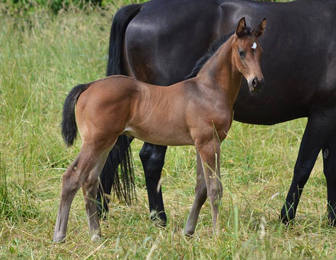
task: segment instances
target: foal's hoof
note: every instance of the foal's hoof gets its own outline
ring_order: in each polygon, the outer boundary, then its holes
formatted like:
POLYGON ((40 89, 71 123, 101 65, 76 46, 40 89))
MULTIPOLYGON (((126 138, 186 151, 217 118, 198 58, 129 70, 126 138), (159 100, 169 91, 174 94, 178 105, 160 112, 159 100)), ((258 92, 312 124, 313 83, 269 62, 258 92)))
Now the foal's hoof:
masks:
POLYGON ((65 241, 65 236, 61 235, 63 236, 54 236, 53 239, 53 243, 64 243, 65 241))
POLYGON ((96 242, 100 242, 101 240, 101 239, 100 235, 94 234, 93 236, 92 234, 91 241, 91 242, 95 243, 96 242))
POLYGON ((195 232, 195 230, 188 230, 187 227, 184 231, 184 235, 187 237, 192 238, 195 232))
POLYGON ((93 236, 92 234, 91 241, 92 242, 99 242, 101 239, 100 235, 94 234, 93 236))

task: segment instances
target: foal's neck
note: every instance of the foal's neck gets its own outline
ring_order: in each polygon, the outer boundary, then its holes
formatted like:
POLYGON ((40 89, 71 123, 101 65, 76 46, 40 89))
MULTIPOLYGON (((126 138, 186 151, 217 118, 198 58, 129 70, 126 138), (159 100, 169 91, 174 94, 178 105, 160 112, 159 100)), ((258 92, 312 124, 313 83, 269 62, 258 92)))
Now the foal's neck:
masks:
POLYGON ((231 44, 234 36, 231 36, 217 51, 202 68, 197 77, 198 81, 202 82, 203 87, 213 89, 221 93, 216 95, 220 98, 224 98, 229 103, 228 105, 232 107, 235 100, 237 96, 241 85, 242 75, 236 66, 232 54, 232 48, 231 44))

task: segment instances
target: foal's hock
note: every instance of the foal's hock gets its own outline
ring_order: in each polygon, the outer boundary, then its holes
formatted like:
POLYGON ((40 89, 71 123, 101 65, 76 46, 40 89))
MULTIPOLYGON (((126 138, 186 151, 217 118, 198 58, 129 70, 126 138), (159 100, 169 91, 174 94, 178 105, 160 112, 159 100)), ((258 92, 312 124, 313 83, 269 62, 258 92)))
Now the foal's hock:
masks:
POLYGON ((54 241, 61 241, 65 238, 68 219, 71 203, 78 190, 82 186, 90 231, 93 241, 101 236, 95 197, 97 192, 98 178, 109 152, 114 145, 119 135, 126 134, 150 143, 161 145, 195 145, 202 162, 202 167, 198 171, 196 196, 185 229, 185 234, 190 236, 194 233, 197 220, 201 207, 208 196, 211 206, 213 226, 217 229, 218 205, 222 195, 222 187, 219 170, 220 144, 225 138, 230 128, 233 117, 233 105, 238 93, 243 75, 247 80, 251 91, 259 90, 264 81, 260 66, 262 51, 257 39, 262 35, 266 26, 266 18, 253 31, 246 27, 245 18, 239 21, 236 31, 213 55, 203 66, 196 77, 167 87, 163 87, 147 84, 128 77, 119 75, 106 78, 87 84, 77 86, 70 92, 65 102, 63 111, 62 132, 65 141, 68 145, 72 145, 77 133, 77 124, 83 143, 79 155, 63 175, 62 194, 54 234, 54 241))

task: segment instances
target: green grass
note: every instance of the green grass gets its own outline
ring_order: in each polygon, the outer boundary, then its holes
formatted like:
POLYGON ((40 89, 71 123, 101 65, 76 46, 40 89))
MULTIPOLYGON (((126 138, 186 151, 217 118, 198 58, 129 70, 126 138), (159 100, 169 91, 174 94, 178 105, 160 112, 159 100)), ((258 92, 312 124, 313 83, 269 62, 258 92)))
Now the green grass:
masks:
POLYGON ((103 77, 105 73, 111 15, 118 5, 111 11, 93 12, 89 15, 79 12, 61 13, 57 18, 43 14, 18 20, 1 16, 0 31, 0 259, 178 259, 336 259, 334 238, 336 234, 335 230, 327 225, 326 210, 326 190, 320 157, 303 194, 294 225, 287 229, 277 219, 291 181, 292 172, 306 120, 302 119, 270 127, 256 126, 234 123, 227 139, 222 146, 221 168, 224 193, 220 209, 221 232, 215 238, 212 233, 210 207, 207 202, 202 210, 194 238, 188 239, 182 233, 194 195, 194 188, 196 180, 195 151, 193 147, 172 147, 168 149, 162 180, 165 204, 169 220, 166 228, 157 227, 149 218, 144 177, 138 153, 142 143, 136 140, 133 147, 138 200, 131 207, 113 199, 108 219, 102 223, 103 240, 96 244, 90 242, 82 194, 78 193, 71 209, 67 241, 63 244, 52 244, 52 238, 60 194, 62 173, 75 157, 80 145, 79 140, 74 148, 66 149, 60 134, 61 111, 63 102, 69 90, 75 85, 103 77))

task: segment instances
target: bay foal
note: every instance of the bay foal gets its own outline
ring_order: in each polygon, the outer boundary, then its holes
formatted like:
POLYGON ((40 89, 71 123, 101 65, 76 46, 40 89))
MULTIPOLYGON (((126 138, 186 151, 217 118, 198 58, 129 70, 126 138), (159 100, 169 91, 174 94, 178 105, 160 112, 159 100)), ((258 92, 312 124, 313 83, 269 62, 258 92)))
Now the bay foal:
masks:
POLYGON ((196 194, 185 228, 185 234, 190 236, 194 233, 199 212, 207 197, 210 201, 213 225, 215 230, 218 214, 218 205, 222 195, 222 185, 220 181, 220 145, 227 135, 233 119, 233 105, 238 93, 243 75, 246 78, 251 91, 258 90, 263 84, 263 77, 260 66, 262 49, 258 43, 258 39, 263 33, 266 26, 266 18, 253 31, 246 27, 245 17, 239 21, 236 31, 205 64, 196 77, 167 87, 163 87, 147 84, 128 77, 119 75, 106 78, 87 84, 76 86, 69 94, 65 102, 63 111, 62 132, 65 141, 68 145, 72 145, 77 133, 77 124, 83 143, 79 155, 63 175, 63 181, 61 199, 54 234, 54 241, 62 241, 65 237, 70 208, 73 199, 78 190, 82 187, 92 240, 98 239, 100 235, 100 228, 95 199, 98 182, 98 178, 109 152, 114 145, 119 135, 126 134, 150 143, 161 145, 195 145, 202 162, 201 166, 203 170, 197 177, 196 194))

